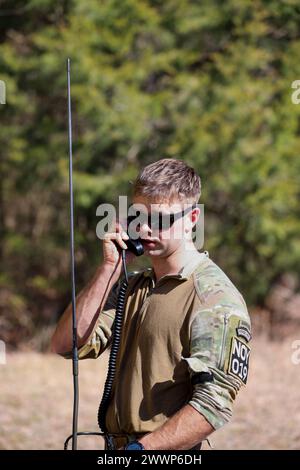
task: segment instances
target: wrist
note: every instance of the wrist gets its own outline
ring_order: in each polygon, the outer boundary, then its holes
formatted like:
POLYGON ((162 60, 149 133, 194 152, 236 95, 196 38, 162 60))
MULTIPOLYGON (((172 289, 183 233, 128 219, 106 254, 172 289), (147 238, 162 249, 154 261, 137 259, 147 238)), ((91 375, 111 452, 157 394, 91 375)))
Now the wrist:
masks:
POLYGON ((117 282, 120 276, 120 272, 116 269, 116 265, 115 265, 111 263, 102 263, 97 269, 96 274, 96 278, 99 279, 99 278, 103 281, 104 278, 107 282, 109 281, 113 284, 117 282))

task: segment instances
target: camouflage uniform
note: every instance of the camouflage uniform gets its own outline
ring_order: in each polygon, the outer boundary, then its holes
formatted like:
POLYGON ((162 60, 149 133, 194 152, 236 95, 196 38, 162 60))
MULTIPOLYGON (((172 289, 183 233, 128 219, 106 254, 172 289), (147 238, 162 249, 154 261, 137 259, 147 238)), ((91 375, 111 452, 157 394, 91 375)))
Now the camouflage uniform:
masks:
MULTIPOLYGON (((126 303, 121 342, 117 360, 116 379, 113 384, 112 399, 107 412, 106 422, 109 432, 116 435, 141 435, 155 430, 186 404, 191 404, 216 430, 225 424, 232 416, 232 404, 241 385, 246 383, 249 363, 250 320, 243 297, 222 270, 209 258, 207 253, 202 253, 183 267, 178 274, 165 275, 156 282, 154 270, 150 268, 131 275, 126 295, 126 303)), ((112 289, 91 335, 87 342, 79 349, 79 358, 96 358, 110 345, 111 333, 121 279, 112 289)))

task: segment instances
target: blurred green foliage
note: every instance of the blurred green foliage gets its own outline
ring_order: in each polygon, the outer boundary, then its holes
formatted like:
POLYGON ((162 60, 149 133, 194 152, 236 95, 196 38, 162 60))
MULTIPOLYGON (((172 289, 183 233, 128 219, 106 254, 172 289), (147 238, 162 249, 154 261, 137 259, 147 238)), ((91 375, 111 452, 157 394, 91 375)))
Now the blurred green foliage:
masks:
POLYGON ((201 200, 205 205, 205 248, 237 284, 250 305, 261 303, 273 282, 283 272, 299 272, 300 256, 299 229, 299 135, 300 107, 291 103, 291 83, 300 77, 300 5, 298 0, 163 0, 13 0, 0 2, 0 79, 6 82, 7 104, 0 107, 0 180, 1 330, 2 339, 15 343, 48 323, 54 323, 69 300, 68 163, 66 99, 66 57, 72 58, 72 79, 75 189, 77 280, 79 290, 101 260, 101 243, 95 236, 97 205, 103 202, 117 203, 118 194, 129 194, 131 181, 144 165, 164 157, 181 158, 196 168, 201 176, 203 189, 201 200))

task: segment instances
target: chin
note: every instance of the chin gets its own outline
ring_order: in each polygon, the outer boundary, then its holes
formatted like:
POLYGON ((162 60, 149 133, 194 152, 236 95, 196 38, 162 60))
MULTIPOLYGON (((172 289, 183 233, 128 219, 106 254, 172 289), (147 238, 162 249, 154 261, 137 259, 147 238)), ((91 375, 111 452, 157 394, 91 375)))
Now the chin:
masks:
POLYGON ((149 249, 144 252, 150 256, 155 257, 160 257, 164 254, 164 250, 162 249, 149 249))

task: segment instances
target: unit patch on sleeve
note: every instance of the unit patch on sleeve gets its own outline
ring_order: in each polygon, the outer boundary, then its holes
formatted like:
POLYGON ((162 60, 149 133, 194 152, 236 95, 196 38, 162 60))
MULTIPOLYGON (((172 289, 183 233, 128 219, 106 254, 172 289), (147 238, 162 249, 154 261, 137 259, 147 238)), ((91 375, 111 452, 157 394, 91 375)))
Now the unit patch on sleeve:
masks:
POLYGON ((246 322, 242 321, 240 321, 238 326, 236 329, 236 333, 238 337, 242 337, 244 339, 248 342, 250 341, 252 337, 251 334, 249 326, 246 322))
POLYGON ((236 337, 233 337, 232 340, 231 348, 230 352, 229 361, 228 373, 240 379, 246 385, 248 375, 249 361, 250 349, 244 342, 240 340, 236 337))

